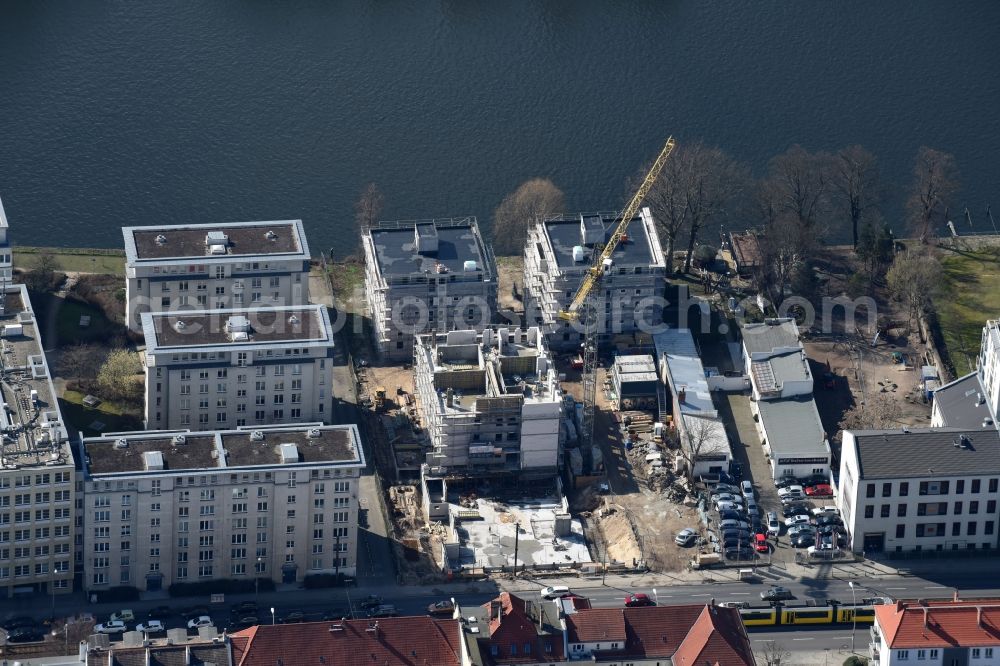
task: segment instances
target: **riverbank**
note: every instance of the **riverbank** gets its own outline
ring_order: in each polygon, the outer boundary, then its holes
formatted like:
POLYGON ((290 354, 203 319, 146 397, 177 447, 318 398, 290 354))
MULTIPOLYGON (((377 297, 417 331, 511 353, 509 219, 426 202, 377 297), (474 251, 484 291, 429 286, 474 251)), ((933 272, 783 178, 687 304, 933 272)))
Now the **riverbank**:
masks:
POLYGON ((70 272, 104 274, 123 276, 125 268, 125 250, 115 249, 15 246, 13 250, 13 262, 16 267, 26 270, 30 270, 39 255, 48 254, 55 258, 57 265, 56 269, 63 272, 70 272))

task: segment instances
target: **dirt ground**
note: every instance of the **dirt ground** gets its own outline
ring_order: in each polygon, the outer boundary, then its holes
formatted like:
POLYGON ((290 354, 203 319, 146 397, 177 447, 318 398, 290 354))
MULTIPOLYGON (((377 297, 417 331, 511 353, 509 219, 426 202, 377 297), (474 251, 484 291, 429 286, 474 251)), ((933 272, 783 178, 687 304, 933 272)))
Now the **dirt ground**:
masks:
POLYGON ((520 312, 524 310, 523 297, 524 286, 523 281, 523 257, 497 257, 498 271, 498 304, 500 309, 508 309, 520 312))

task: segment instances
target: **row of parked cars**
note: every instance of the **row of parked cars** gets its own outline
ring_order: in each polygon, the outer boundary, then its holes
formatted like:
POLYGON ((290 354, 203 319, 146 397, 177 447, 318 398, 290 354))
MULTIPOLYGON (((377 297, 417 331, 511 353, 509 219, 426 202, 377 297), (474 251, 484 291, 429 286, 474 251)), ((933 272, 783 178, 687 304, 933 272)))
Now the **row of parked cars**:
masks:
POLYGON ((38 642, 44 640, 47 630, 43 623, 38 621, 33 618, 25 616, 18 616, 3 621, 0 626, 6 634, 6 642, 11 643, 23 643, 38 642))
POLYGON ((720 548, 726 559, 744 561, 756 559, 760 553, 769 552, 771 546, 767 540, 768 531, 763 522, 761 509, 757 502, 753 484, 748 480, 742 480, 738 485, 720 482, 710 488, 710 500, 718 515, 717 527, 720 548))

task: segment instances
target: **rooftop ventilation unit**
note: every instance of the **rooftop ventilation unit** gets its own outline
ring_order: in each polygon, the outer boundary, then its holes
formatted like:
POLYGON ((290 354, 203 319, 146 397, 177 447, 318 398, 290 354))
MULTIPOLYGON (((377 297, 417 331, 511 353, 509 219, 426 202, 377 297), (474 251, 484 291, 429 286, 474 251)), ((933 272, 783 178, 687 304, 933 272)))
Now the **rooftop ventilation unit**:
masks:
POLYGON ((580 219, 581 223, 581 244, 584 245, 592 246, 598 243, 604 242, 605 230, 601 217, 598 215, 581 215, 580 219))
POLYGON ((229 336, 232 341, 249 341, 250 325, 248 318, 242 315, 233 315, 228 318, 226 322, 225 329, 230 334, 229 336))
POLYGON ((431 223, 424 224, 415 224, 415 241, 416 249, 419 254, 434 254, 438 252, 439 246, 439 240, 437 228, 431 223))
POLYGON ((278 236, 277 235, 273 230, 268 230, 265 234, 266 239, 270 241, 276 241, 278 236))
POLYGON ((173 327, 178 332, 182 332, 186 327, 186 323, 181 320, 176 320, 173 327))
POLYGON ((316 439, 321 437, 321 430, 318 428, 312 428, 307 431, 307 438, 316 439))
POLYGON ((282 443, 280 446, 280 450, 281 464, 291 464, 299 462, 299 453, 296 444, 292 443, 282 443))
POLYGON ((160 471, 164 469, 164 461, 162 452, 158 451, 147 451, 143 453, 143 458, 144 466, 147 471, 160 471))
POLYGON ((464 271, 467 272, 474 272, 478 270, 477 262, 473 260, 466 260, 463 265, 464 271))
POLYGON ((585 256, 584 247, 581 245, 577 245, 573 247, 572 252, 573 261, 578 263, 585 261, 585 256))
POLYGON ((296 325, 300 323, 300 321, 299 317, 293 314, 288 319, 288 323, 292 325, 296 325))
POLYGON ((186 435, 176 435, 172 437, 172 444, 176 446, 185 445, 186 443, 186 435))
POLYGON ((159 234, 155 237, 155 241, 158 246, 160 246, 165 245, 167 241, 167 237, 163 234, 159 234))
POLYGON ((128 440, 125 438, 119 438, 115 440, 114 447, 116 449, 124 449, 128 447, 128 440))
POLYGON ((259 430, 255 430, 250 433, 250 441, 264 441, 265 437, 263 431, 259 430))

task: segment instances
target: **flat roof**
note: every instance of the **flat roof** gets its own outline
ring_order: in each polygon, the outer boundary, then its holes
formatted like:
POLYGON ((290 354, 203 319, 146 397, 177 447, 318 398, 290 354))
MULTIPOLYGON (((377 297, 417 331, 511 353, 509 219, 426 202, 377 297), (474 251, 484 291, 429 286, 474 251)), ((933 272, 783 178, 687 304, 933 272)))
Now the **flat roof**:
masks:
POLYGON ((275 345, 285 343, 333 343, 329 317, 323 305, 305 305, 274 308, 206 310, 163 313, 142 313, 142 325, 148 352, 153 353, 167 349, 212 346, 244 346, 275 345), (240 323, 240 317, 244 317, 250 328, 242 339, 227 330, 227 322, 240 323))
MULTIPOLYGON (((592 247, 585 246, 584 261, 580 262, 573 261, 573 246, 582 246, 581 220, 586 219, 590 222, 596 222, 598 217, 590 214, 582 214, 577 216, 559 218, 543 221, 542 226, 548 238, 560 269, 586 269, 592 261, 592 247)), ((627 229, 628 241, 619 244, 612 256, 612 260, 615 265, 633 266, 638 265, 647 266, 658 263, 651 242, 640 214, 635 216, 629 223, 627 229)), ((607 241, 619 219, 615 213, 603 213, 598 215, 604 230, 603 242, 607 241)))
POLYGON ((485 279, 491 279, 494 271, 488 261, 476 218, 470 217, 460 219, 390 222, 385 222, 370 228, 367 232, 371 239, 380 272, 387 276, 428 275, 437 276, 439 264, 450 274, 465 274, 465 261, 476 261, 476 272, 483 274, 485 279), (423 253, 417 252, 416 229, 432 225, 437 231, 437 251, 423 253))
POLYGON ((690 329, 666 329, 653 334, 653 338, 658 357, 664 362, 670 385, 673 391, 678 392, 683 387, 685 391, 685 399, 680 404, 682 414, 716 415, 717 411, 714 406, 704 369, 691 333, 690 329))
POLYGON ((120 435, 86 439, 84 443, 89 472, 93 475, 146 471, 144 454, 148 452, 158 452, 162 454, 164 471, 171 471, 218 467, 217 451, 214 434, 183 432, 184 444, 173 444, 173 435, 153 432, 149 434, 140 431, 133 433, 124 433, 120 435), (124 448, 116 448, 116 442, 123 438, 127 444, 124 448))
POLYGON ((934 390, 933 397, 935 407, 941 416, 944 426, 973 429, 981 428, 985 421, 992 420, 988 404, 985 399, 986 393, 977 372, 973 372, 934 390), (980 396, 985 397, 981 402, 980 396))
POLYGON ((299 255, 305 258, 310 256, 301 220, 280 220, 282 221, 237 222, 210 224, 144 226, 123 227, 127 262, 199 258, 204 259, 228 261, 235 256, 299 255), (210 232, 220 232, 225 235, 225 253, 213 254, 206 239, 210 232))
POLYGON ((743 343, 748 353, 752 354, 765 353, 770 353, 777 349, 783 349, 791 347, 802 347, 799 341, 798 328, 794 319, 788 318, 770 319, 762 323, 751 323, 743 325, 742 330, 743 343))
POLYGON ((308 428, 295 430, 257 430, 264 438, 256 442, 251 436, 252 430, 236 431, 228 431, 221 434, 222 445, 226 453, 227 467, 281 464, 280 444, 295 444, 299 455, 299 462, 303 464, 326 462, 357 462, 361 460, 351 429, 318 429, 318 436, 310 437, 308 428))
POLYGON ((365 463, 356 427, 352 424, 330 426, 314 423, 291 426, 209 431, 138 431, 106 434, 100 437, 85 438, 82 442, 86 467, 90 476, 127 473, 166 473, 184 471, 231 469, 255 466, 314 465, 326 463, 362 467, 365 463), (163 470, 147 469, 145 453, 161 453, 163 470), (293 444, 299 455, 293 464, 283 458, 281 447, 285 444, 293 444), (182 443, 174 440, 179 436, 183 438, 182 443), (116 443, 125 440, 125 446, 116 443))
POLYGON ((956 476, 980 476, 1000 473, 1000 434, 994 429, 966 429, 945 427, 932 429, 902 430, 877 430, 853 431, 858 461, 860 478, 902 478, 956 476))
POLYGON ((760 413, 760 420, 765 431, 772 459, 776 459, 782 455, 803 455, 826 456, 829 461, 830 451, 816 405, 811 396, 798 396, 776 400, 760 400, 756 403, 760 413))
POLYGON ((651 355, 646 354, 644 355, 624 355, 616 357, 614 363, 618 372, 624 375, 635 373, 656 373, 656 368, 655 361, 651 355))

